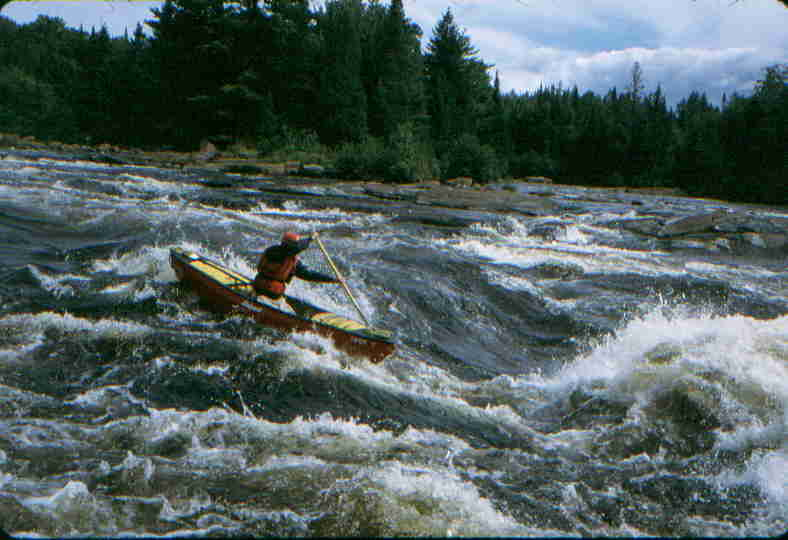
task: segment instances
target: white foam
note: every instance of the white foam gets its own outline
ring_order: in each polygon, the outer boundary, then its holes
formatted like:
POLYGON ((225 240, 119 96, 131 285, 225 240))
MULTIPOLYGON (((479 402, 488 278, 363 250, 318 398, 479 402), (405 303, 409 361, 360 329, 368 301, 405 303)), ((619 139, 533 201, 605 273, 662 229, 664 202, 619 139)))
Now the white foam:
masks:
POLYGON ((786 447, 774 452, 765 455, 755 467, 754 472, 757 482, 763 490, 772 500, 788 509, 788 444, 786 447))
MULTIPOLYGON (((112 272, 122 275, 143 275, 158 282, 170 282, 175 280, 175 275, 169 262, 169 256, 170 252, 168 247, 146 246, 140 249, 120 255, 116 255, 106 259, 100 259, 93 262, 91 271, 98 272, 112 272)), ((135 295, 142 294, 141 299, 149 297, 152 291, 143 292, 137 289, 135 295)), ((105 292, 116 292, 110 289, 105 292)))
POLYGON ((64 274, 52 276, 41 271, 34 265, 27 265, 28 269, 39 282, 43 288, 51 292, 57 297, 66 296, 73 296, 75 291, 72 285, 64 282, 68 280, 81 281, 87 281, 89 278, 72 274, 64 274))
POLYGON ((212 365, 206 366, 200 365, 196 365, 189 368, 191 371, 203 373, 210 375, 221 375, 227 372, 230 366, 226 365, 220 365, 222 366, 212 365))
POLYGON ((279 471, 289 469, 295 469, 301 472, 307 469, 316 468, 320 469, 326 466, 327 462, 321 459, 311 456, 306 456, 289 454, 284 456, 270 456, 263 464, 248 468, 246 472, 257 473, 275 471, 279 471))
MULTIPOLYGON (((512 518, 496 510, 488 498, 483 497, 471 482, 461 480, 458 476, 447 471, 438 471, 405 466, 398 462, 385 462, 378 467, 364 473, 373 482, 379 484, 387 491, 407 500, 417 499, 432 506, 431 519, 425 518, 425 525, 429 525, 429 521, 433 521, 432 527, 444 528, 444 535, 475 536, 479 535, 492 536, 520 536, 527 535, 531 532, 512 518)), ((357 476, 353 482, 358 483, 362 479, 357 476)), ((389 513, 392 518, 398 517, 389 513)))
POLYGON ((89 337, 100 336, 104 337, 123 336, 129 337, 145 335, 153 331, 150 327, 131 322, 121 321, 113 319, 102 319, 97 321, 76 317, 68 313, 59 313, 48 311, 35 314, 28 314, 10 315, 0 320, 0 327, 19 327, 38 332, 42 332, 49 328, 56 328, 66 332, 88 332, 89 337))

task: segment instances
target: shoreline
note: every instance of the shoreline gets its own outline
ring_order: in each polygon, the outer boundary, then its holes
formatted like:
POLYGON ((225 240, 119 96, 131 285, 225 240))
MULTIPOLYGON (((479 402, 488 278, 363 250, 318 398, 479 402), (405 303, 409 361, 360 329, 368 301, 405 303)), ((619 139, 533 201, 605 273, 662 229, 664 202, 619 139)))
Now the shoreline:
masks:
MULTIPOLYGON (((210 152, 147 151, 107 145, 90 146, 38 141, 31 137, 19 137, 0 134, 0 161, 9 153, 38 152, 62 159, 106 164, 110 167, 151 167, 176 170, 180 173, 196 177, 195 182, 205 187, 208 199, 212 190, 229 194, 238 189, 254 189, 278 201, 306 198, 324 199, 326 203, 354 209, 386 208, 399 215, 398 219, 436 226, 463 228, 477 221, 494 220, 506 215, 516 215, 549 220, 563 213, 625 211, 618 218, 611 217, 610 225, 627 233, 650 237, 662 243, 666 249, 678 248, 688 241, 694 240, 715 251, 743 254, 763 251, 763 255, 788 254, 788 211, 785 206, 737 202, 688 196, 676 189, 586 186, 554 183, 545 178, 533 183, 525 179, 507 179, 494 183, 478 185, 465 178, 457 182, 430 181, 406 184, 386 183, 374 180, 346 180, 314 174, 323 167, 310 168, 308 175, 300 175, 309 164, 294 161, 278 162, 235 155, 212 148, 210 152), (685 208, 677 212, 676 203, 685 208), (248 172, 231 172, 232 168, 248 172)), ((548 241, 556 232, 545 235, 548 241)), ((557 232, 561 223, 554 223, 557 232)))

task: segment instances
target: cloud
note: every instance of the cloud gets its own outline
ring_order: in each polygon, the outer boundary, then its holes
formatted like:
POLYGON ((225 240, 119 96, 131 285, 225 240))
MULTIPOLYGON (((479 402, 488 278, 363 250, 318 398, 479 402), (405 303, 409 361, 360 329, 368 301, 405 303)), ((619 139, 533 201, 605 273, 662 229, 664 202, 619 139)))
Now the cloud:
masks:
MULTIPOLYGON (((627 86, 634 61, 639 61, 643 68, 647 92, 660 85, 670 104, 674 104, 696 90, 706 93, 711 101, 719 103, 724 93, 748 93, 765 66, 787 61, 788 55, 788 11, 774 0, 748 0, 732 5, 729 0, 673 0, 666 2, 651 0, 504 0, 450 0, 456 23, 465 29, 483 59, 500 71, 502 88, 519 92, 537 89, 540 85, 561 84, 565 87, 577 85, 581 92, 588 90, 603 94, 613 87, 623 90, 627 86)), ((446 3, 439 0, 413 0, 405 7, 408 13, 425 30, 425 38, 429 40, 432 28, 445 10, 446 3)))
POLYGON ((542 66, 540 71, 545 74, 547 82, 560 81, 602 94, 614 86, 621 91, 626 89, 629 84, 633 65, 636 61, 641 64, 646 90, 653 91, 659 84, 669 103, 674 104, 695 90, 706 91, 710 100, 717 102, 721 100, 723 93, 744 92, 751 88, 764 64, 764 59, 753 48, 735 48, 720 50, 666 47, 657 49, 633 48, 601 52, 589 55, 566 55, 561 61, 542 66))

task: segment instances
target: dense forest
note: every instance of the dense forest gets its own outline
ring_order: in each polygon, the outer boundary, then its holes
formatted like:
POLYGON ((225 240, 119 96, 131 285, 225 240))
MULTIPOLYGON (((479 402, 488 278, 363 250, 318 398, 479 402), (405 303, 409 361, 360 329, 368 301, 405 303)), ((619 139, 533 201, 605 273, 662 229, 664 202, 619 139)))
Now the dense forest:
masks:
POLYGON ((375 177, 394 182, 469 176, 482 183, 505 177, 547 176, 561 182, 595 186, 676 187, 694 195, 777 204, 788 204, 788 83, 788 65, 767 66, 751 95, 725 97, 720 108, 696 91, 670 108, 660 88, 646 94, 643 83, 645 66, 634 64, 629 85, 600 95, 554 85, 523 93, 501 93, 498 73, 483 60, 449 8, 422 45, 422 29, 406 16, 402 1, 328 0, 318 7, 305 0, 169 0, 152 12, 149 35, 138 25, 133 35, 111 37, 105 29, 70 29, 62 20, 43 16, 24 26, 0 16, 0 131, 81 144, 108 143, 141 148, 193 150, 205 138, 225 147, 236 142, 252 146, 263 156, 287 149, 331 156, 336 171, 348 178, 375 177))

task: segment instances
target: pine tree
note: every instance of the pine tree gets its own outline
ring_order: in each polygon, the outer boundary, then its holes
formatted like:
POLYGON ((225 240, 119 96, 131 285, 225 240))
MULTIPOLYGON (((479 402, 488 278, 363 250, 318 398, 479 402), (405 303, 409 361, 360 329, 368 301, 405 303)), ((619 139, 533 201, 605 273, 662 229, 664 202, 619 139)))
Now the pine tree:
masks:
POLYGON ((298 129, 315 129, 315 118, 320 114, 317 106, 319 93, 321 67, 320 63, 321 45, 317 34, 313 28, 315 14, 311 11, 308 0, 270 0, 269 10, 271 14, 270 29, 270 41, 259 44, 257 58, 266 62, 266 67, 259 70, 267 84, 277 111, 279 111, 285 124, 298 129))
POLYGON ((383 24, 381 40, 381 54, 378 60, 380 64, 380 79, 375 90, 375 102, 378 107, 380 127, 379 134, 389 136, 395 133, 400 125, 406 124, 421 116, 423 109, 423 67, 420 46, 421 28, 407 18, 404 11, 402 0, 392 0, 383 24))
POLYGON ((429 102, 429 111, 432 121, 433 138, 440 143, 455 139, 462 133, 476 134, 480 106, 491 97, 490 79, 487 72, 490 67, 477 57, 478 51, 471 43, 470 39, 456 24, 450 9, 448 9, 433 30, 433 36, 428 43, 426 58, 427 89, 429 102))
POLYGON ((330 0, 325 7, 325 12, 320 16, 319 27, 324 46, 323 54, 324 66, 321 78, 320 93, 320 102, 322 113, 320 120, 320 129, 321 137, 326 143, 334 145, 347 141, 359 141, 366 135, 367 129, 366 119, 367 113, 366 96, 361 77, 362 56, 360 31, 361 5, 359 0, 330 0))

